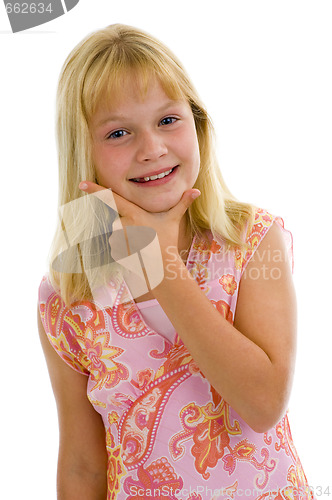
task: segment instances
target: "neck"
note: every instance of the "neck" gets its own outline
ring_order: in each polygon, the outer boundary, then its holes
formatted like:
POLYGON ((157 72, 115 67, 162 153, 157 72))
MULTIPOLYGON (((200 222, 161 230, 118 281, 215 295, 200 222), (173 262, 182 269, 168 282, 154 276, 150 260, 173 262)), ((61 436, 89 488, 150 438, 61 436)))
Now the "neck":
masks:
POLYGON ((179 254, 184 262, 186 261, 188 256, 192 241, 192 236, 187 215, 185 213, 180 222, 179 229, 178 246, 178 250, 179 254))

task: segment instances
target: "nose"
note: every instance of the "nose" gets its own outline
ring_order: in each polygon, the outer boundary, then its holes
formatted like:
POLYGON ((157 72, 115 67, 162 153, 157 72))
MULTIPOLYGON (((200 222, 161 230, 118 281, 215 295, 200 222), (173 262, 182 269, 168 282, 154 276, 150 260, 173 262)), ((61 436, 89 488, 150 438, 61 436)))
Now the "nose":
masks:
POLYGON ((137 160, 140 162, 154 161, 157 160, 163 156, 168 153, 168 149, 162 136, 160 132, 156 131, 156 133, 150 130, 143 133, 138 137, 138 141, 137 160))

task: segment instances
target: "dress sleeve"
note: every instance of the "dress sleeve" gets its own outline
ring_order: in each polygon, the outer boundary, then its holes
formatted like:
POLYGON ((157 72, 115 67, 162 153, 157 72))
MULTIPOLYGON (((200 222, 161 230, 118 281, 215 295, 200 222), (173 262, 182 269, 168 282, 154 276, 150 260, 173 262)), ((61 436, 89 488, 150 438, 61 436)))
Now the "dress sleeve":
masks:
POLYGON ((285 241, 288 258, 293 273, 294 260, 293 257, 293 240, 291 232, 285 229, 283 220, 281 217, 272 215, 263 209, 256 209, 254 222, 247 236, 247 240, 248 248, 244 254, 242 262, 242 268, 241 275, 243 273, 251 258, 252 258, 264 237, 275 222, 282 230, 285 241))
POLYGON ((72 316, 69 319, 70 310, 66 306, 60 295, 53 288, 47 276, 44 276, 39 287, 38 305, 41 318, 47 336, 51 344, 60 357, 72 368, 79 373, 89 376, 90 372, 87 368, 89 365, 89 360, 82 350, 80 345, 73 333, 72 316))

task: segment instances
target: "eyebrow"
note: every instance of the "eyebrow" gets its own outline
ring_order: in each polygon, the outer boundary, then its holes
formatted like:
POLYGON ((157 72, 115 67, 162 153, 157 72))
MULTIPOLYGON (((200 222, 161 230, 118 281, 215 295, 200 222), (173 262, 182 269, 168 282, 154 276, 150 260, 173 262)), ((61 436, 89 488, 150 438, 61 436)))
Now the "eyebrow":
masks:
MULTIPOLYGON (((95 126, 100 127, 104 125, 109 122, 116 121, 121 121, 127 118, 123 115, 109 115, 106 117, 99 121, 95 126)), ((171 99, 168 101, 155 111, 157 112, 155 113, 161 113, 169 107, 180 103, 184 101, 181 99, 175 100, 171 100, 171 99)))
POLYGON ((116 121, 120 121, 126 117, 119 115, 110 115, 106 118, 101 120, 97 123, 97 127, 99 127, 109 122, 116 121))

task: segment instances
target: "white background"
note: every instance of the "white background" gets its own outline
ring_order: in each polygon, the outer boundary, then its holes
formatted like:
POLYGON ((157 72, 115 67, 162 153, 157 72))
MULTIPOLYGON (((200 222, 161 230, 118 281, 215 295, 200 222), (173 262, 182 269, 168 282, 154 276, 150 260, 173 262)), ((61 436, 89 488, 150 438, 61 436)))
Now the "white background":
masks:
POLYGON ((57 422, 56 409, 36 328, 37 289, 41 278, 47 268, 47 255, 56 220, 57 186, 57 166, 54 135, 54 105, 57 80, 62 63, 71 49, 89 32, 115 22, 129 24, 145 29, 165 42, 184 63, 211 115, 217 130, 220 165, 226 181, 238 199, 249 201, 283 217, 294 238, 295 264, 294 278, 298 297, 299 325, 297 366, 290 406, 290 418, 294 440, 310 484, 314 487, 318 498, 329 498, 320 492, 329 486, 332 495, 331 422, 331 289, 331 196, 332 68, 332 5, 330 1, 268 1, 203 1, 97 0, 80 0, 79 4, 67 14, 42 26, 20 33, 12 34, 2 1, 0 7, 1 95, 1 217, 2 243, 1 384, 2 388, 1 437, 2 475, 0 492, 3 499, 54 500, 57 447, 57 422))

